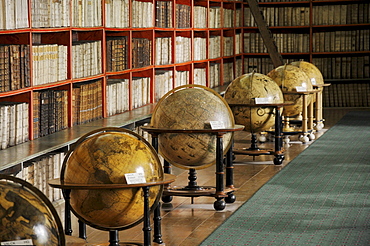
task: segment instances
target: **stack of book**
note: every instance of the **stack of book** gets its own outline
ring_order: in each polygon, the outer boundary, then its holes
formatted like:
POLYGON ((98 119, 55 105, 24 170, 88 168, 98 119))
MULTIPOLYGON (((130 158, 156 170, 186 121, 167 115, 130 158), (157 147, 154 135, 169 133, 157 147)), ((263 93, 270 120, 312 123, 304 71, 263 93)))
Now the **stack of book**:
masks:
POLYGON ((171 37, 159 37, 155 39, 156 45, 156 65, 163 65, 170 64, 171 62, 172 52, 171 54, 172 48, 172 41, 171 37))
POLYGON ((190 28, 191 18, 190 20, 191 14, 190 16, 191 10, 191 6, 182 4, 176 4, 176 28, 190 28))
MULTIPOLYGON (((57 27, 65 27, 70 26, 70 0, 57 0, 59 1, 51 0, 32 0, 32 28, 57 27)), ((27 14, 27 10, 25 13, 27 14)))
POLYGON ((107 116, 111 116, 129 110, 129 79, 108 79, 107 81, 106 92, 106 98, 107 116))
POLYGON ((33 101, 33 128, 34 138, 45 136, 64 129, 68 127, 68 90, 44 90, 42 91, 35 91, 33 101))
POLYGON ((105 25, 106 27, 117 28, 124 28, 129 26, 129 0, 106 0, 105 3, 105 25))
POLYGON ((28 141, 29 135, 28 126, 29 128, 28 115, 28 110, 29 106, 28 103, 22 102, 0 102, 0 149, 5 149, 9 147, 17 145, 24 142, 28 141))
POLYGON ((158 101, 164 94, 173 89, 173 71, 171 70, 156 70, 155 81, 155 89, 156 87, 155 96, 155 101, 158 101))
POLYGON ((102 80, 100 79, 98 80, 92 81, 76 84, 74 85, 73 90, 72 100, 73 108, 73 124, 81 124, 89 122, 98 119, 102 117, 102 80))
POLYGON ((72 3, 72 25, 75 27, 91 27, 102 26, 102 12, 101 14, 102 6, 102 1, 100 0, 73 0, 72 3))
POLYGON ((5 30, 16 29, 25 28, 29 27, 28 14, 28 0, 7 1, 1 0, 0 3, 0 30, 5 30))
POLYGON ((172 1, 156 1, 156 20, 156 27, 165 28, 171 28, 173 27, 172 18, 172 10, 173 6, 172 1))
POLYGON ((73 68, 72 73, 73 71, 72 77, 77 78, 86 77, 102 73, 101 59, 102 61, 102 53, 101 40, 98 41, 84 41, 74 42, 72 48, 72 64, 73 68))
POLYGON ((0 92, 4 92, 24 88, 30 86, 29 55, 29 45, 0 45, 0 92))
POLYGON ((109 73, 110 72, 122 71, 128 68, 127 57, 128 41, 128 37, 124 36, 121 37, 107 37, 106 44, 106 69, 109 73))
POLYGON ((132 41, 132 68, 137 68, 149 66, 151 65, 152 55, 152 41, 148 39, 144 38, 133 38, 132 41))

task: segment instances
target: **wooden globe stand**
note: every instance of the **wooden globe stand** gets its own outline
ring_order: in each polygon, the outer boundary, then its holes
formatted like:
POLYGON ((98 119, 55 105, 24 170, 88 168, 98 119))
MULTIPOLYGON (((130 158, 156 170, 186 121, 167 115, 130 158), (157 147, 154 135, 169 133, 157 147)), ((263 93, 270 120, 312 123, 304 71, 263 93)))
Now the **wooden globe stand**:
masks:
POLYGON ((318 131, 324 128, 324 123, 325 119, 323 118, 323 114, 322 110, 323 106, 322 107, 323 101, 323 99, 322 99, 324 87, 330 86, 330 83, 324 83, 326 84, 321 84, 313 85, 313 88, 317 89, 318 91, 316 94, 315 107, 315 121, 316 125, 315 127, 317 131, 318 131))
POLYGON ((283 131, 284 136, 285 135, 289 135, 300 134, 299 140, 303 143, 306 143, 310 141, 315 139, 313 132, 314 132, 314 123, 313 125, 314 113, 313 101, 312 99, 310 103, 308 103, 308 98, 311 94, 311 96, 315 96, 320 91, 316 89, 315 90, 307 91, 292 91, 282 92, 285 94, 292 94, 301 95, 303 100, 302 101, 302 120, 300 121, 302 125, 302 129, 299 131, 283 131))
POLYGON ((233 154, 247 155, 255 157, 261 155, 274 155, 275 157, 273 161, 275 165, 281 165, 284 159, 282 144, 282 117, 280 111, 284 106, 293 105, 293 102, 283 102, 285 103, 253 104, 230 104, 229 107, 238 106, 243 106, 252 108, 257 107, 262 107, 260 108, 266 107, 275 108, 275 128, 274 132, 275 140, 275 144, 274 149, 262 149, 258 147, 257 142, 257 138, 255 133, 252 133, 251 146, 247 149, 237 150, 233 150, 233 154))
MULTIPOLYGON (((189 134, 193 133, 204 134, 211 134, 216 135, 217 139, 216 144, 216 187, 202 186, 198 186, 196 180, 196 172, 195 168, 189 168, 189 182, 187 186, 183 187, 171 187, 169 186, 165 187, 163 194, 164 197, 163 202, 169 202, 172 200, 172 196, 181 196, 190 197, 209 196, 217 198, 214 204, 214 209, 219 210, 223 210, 226 206, 226 202, 231 203, 235 201, 235 196, 233 193, 236 189, 233 184, 233 168, 231 152, 231 146, 226 156, 226 186, 224 185, 223 142, 223 135, 230 132, 241 131, 245 127, 237 124, 235 127, 222 129, 161 129, 148 126, 143 126, 142 129, 152 135, 152 145, 158 152, 158 135, 165 133, 176 133, 189 134)), ((169 162, 165 162, 164 173, 171 173, 171 165, 169 162)))
MULTIPOLYGON (((143 192, 144 204, 143 218, 144 246, 150 246, 151 244, 150 210, 149 205, 149 191, 150 187, 160 185, 167 185, 175 181, 176 176, 169 174, 165 174, 163 181, 151 182, 135 184, 76 184, 64 183, 59 179, 54 179, 49 181, 48 183, 51 187, 55 188, 62 189, 65 197, 65 235, 72 235, 71 216, 71 210, 69 197, 69 193, 73 190, 104 190, 119 189, 142 188, 143 192)), ((153 241, 159 244, 163 243, 161 232, 161 227, 160 208, 159 203, 154 210, 154 239, 153 241)), ((109 246, 116 246, 123 245, 125 244, 120 244, 118 236, 118 230, 109 230, 109 246)), ((79 237, 85 239, 86 239, 86 233, 85 224, 81 221, 79 221, 79 237)))

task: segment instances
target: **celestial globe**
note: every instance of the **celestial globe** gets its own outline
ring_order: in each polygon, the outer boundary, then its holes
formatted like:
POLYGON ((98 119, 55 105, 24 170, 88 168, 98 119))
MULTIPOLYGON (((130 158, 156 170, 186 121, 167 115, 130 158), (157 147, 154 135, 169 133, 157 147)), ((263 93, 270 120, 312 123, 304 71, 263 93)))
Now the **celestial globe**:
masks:
MULTIPOLYGON (((225 128, 230 128, 234 127, 234 120, 232 112, 227 103, 218 93, 204 86, 194 85, 186 85, 178 87, 170 91, 161 98, 154 109, 151 120, 151 127, 163 129, 185 129, 189 130, 200 129, 211 129, 210 122, 219 122, 225 128)), ((216 159, 216 135, 208 133, 164 133, 158 135, 158 149, 160 154, 170 163, 178 167, 186 169, 191 168, 198 169, 207 167, 215 163, 216 159)), ((223 137, 223 150, 225 154, 231 145, 232 133, 226 133, 223 137)))
POLYGON ((65 238, 62 225, 57 213, 51 203, 41 191, 25 181, 18 178, 0 174, 0 242, 5 243, 6 241, 10 245, 35 245, 39 246, 54 245, 65 245, 65 238))
MULTIPOLYGON (((106 186, 110 184, 127 184, 126 174, 138 174, 144 177, 146 182, 155 182, 162 181, 164 177, 163 169, 157 154, 153 147, 143 138, 134 132, 120 128, 103 128, 96 131, 93 131, 83 136, 67 154, 64 161, 61 173, 61 182, 69 184, 90 184, 106 186)), ((103 230, 117 230, 126 229, 139 223, 143 220, 144 204, 143 191, 141 187, 134 187, 119 189, 72 189, 70 195, 70 202, 72 210, 76 216, 90 226, 103 230)), ((151 186, 149 190, 149 206, 152 211, 157 205, 163 189, 163 185, 151 186)))
POLYGON ((253 72, 240 76, 230 83, 225 92, 224 98, 230 106, 234 116, 236 124, 240 124, 245 126, 244 130, 252 133, 266 131, 272 127, 275 123, 275 109, 272 107, 259 107, 258 105, 251 107, 244 104, 250 104, 254 105, 256 98, 262 99, 271 104, 282 103, 284 102, 283 94, 277 83, 268 76, 258 73, 253 72))
MULTIPOLYGON (((291 101, 295 104, 284 107, 283 115, 290 117, 296 116, 303 112, 303 96, 298 94, 288 94, 285 92, 296 92, 298 87, 304 87, 306 91, 312 91, 313 87, 310 79, 306 73, 301 69, 295 66, 291 65, 284 65, 276 68, 268 73, 267 75, 271 78, 278 84, 282 91, 284 96, 285 101, 291 101)), ((309 95, 307 98, 307 104, 311 103, 312 97, 309 95)))

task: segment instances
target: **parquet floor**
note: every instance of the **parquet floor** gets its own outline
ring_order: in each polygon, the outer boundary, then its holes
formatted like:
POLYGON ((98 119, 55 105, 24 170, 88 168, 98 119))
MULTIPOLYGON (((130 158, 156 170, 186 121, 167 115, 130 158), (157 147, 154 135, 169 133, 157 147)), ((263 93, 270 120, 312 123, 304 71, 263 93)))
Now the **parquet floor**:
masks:
MULTIPOLYGON (((254 158, 250 156, 242 155, 237 155, 234 164, 234 185, 239 189, 234 193, 236 196, 236 201, 231 204, 227 204, 225 209, 221 211, 214 210, 213 205, 215 198, 211 197, 197 197, 193 199, 186 197, 175 196, 172 202, 167 204, 162 204, 162 237, 166 246, 194 246, 198 245, 216 228, 257 191, 262 186, 308 146, 313 142, 303 144, 297 140, 297 136, 291 136, 291 141, 289 146, 284 146, 285 150, 284 154, 285 158, 282 165, 274 165, 272 161, 274 156, 258 156, 254 158)), ((316 139, 325 131, 335 124, 345 113, 353 109, 347 108, 330 108, 324 110, 325 125, 324 129, 316 134, 316 139)), ((204 169, 197 170, 197 178, 198 185, 205 186, 215 186, 215 165, 204 169)), ((120 241, 134 241, 138 242, 142 241, 143 236, 141 223, 135 227, 120 232, 119 237, 120 241)), ((108 242, 110 234, 106 231, 101 231, 88 227, 87 232, 87 239, 89 243, 99 242, 104 243, 108 242)), ((245 132, 238 132, 235 136, 235 148, 250 148, 250 134, 245 132)), ((173 167, 173 174, 177 175, 177 179, 173 185, 186 185, 188 181, 188 170, 173 167)), ((273 142, 267 142, 263 144, 259 144, 259 148, 273 148, 273 142)), ((75 218, 73 221, 73 234, 77 236, 78 228, 75 218)), ((61 215, 61 219, 63 219, 63 203, 56 206, 61 215)), ((356 108, 356 110, 370 110, 370 109, 360 109, 356 108)))

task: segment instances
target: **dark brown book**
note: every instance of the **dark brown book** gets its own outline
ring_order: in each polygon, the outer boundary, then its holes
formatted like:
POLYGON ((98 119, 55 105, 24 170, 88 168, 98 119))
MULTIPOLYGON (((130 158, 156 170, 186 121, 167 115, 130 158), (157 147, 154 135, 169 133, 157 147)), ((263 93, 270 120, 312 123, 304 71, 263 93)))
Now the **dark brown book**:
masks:
POLYGON ((20 89, 21 81, 21 77, 20 58, 20 45, 10 45, 10 55, 9 53, 10 61, 10 76, 11 80, 10 87, 11 90, 15 90, 20 89))
POLYGON ((1 65, 0 67, 1 71, 1 88, 0 92, 4 92, 9 91, 11 90, 10 83, 11 83, 10 74, 10 46, 8 45, 0 45, 0 51, 1 61, 0 59, 1 65))

